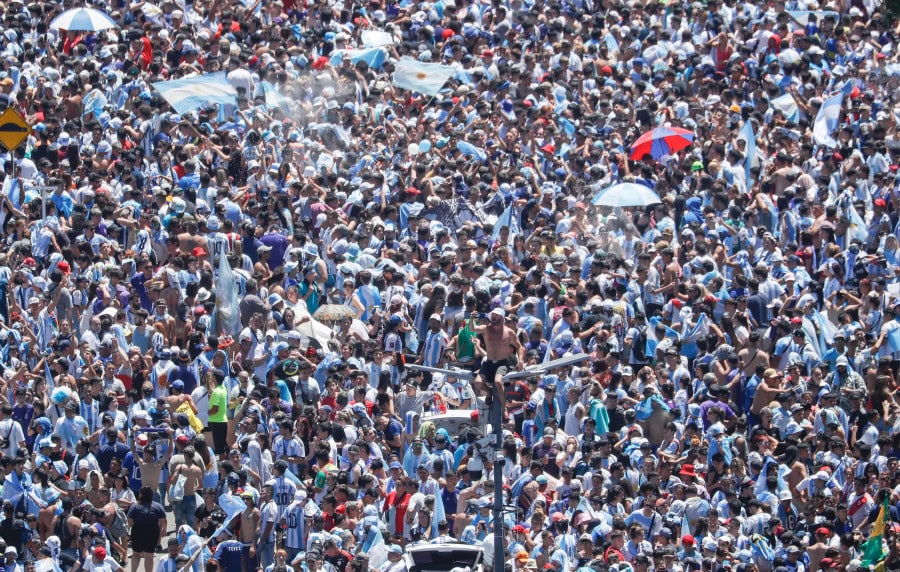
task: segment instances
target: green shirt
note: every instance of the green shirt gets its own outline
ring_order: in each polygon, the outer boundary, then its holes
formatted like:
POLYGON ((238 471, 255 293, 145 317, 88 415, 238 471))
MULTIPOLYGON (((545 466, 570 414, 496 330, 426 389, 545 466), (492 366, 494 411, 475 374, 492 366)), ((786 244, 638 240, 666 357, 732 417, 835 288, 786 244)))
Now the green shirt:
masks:
POLYGON ((459 361, 467 361, 475 356, 475 345, 474 340, 475 336, 475 332, 468 327, 468 322, 463 328, 458 331, 458 348, 457 357, 459 361))
POLYGON ((227 401, 227 390, 224 386, 224 384, 219 384, 212 392, 209 399, 210 411, 211 411, 213 407, 218 406, 218 411, 214 414, 210 412, 208 420, 215 423, 226 423, 227 401))

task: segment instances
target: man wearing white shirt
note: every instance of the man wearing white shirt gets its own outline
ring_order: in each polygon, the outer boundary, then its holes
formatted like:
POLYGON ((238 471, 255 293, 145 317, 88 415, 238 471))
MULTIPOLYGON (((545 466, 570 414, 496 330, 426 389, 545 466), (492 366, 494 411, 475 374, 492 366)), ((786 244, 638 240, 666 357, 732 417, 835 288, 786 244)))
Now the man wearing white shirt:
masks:
POLYGON ((388 546, 387 547, 387 560, 379 567, 378 572, 407 572, 407 567, 403 558, 403 550, 401 546, 397 544, 393 544, 388 546))

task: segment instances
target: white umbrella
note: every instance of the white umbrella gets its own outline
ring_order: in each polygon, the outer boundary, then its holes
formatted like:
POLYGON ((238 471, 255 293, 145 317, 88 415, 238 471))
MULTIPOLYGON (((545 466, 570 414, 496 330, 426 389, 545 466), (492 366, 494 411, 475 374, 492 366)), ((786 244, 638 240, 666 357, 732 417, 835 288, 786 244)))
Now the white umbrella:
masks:
POLYGON ((781 51, 777 56, 779 60, 782 64, 794 64, 798 62, 802 59, 800 54, 792 48, 788 48, 781 51))
POLYGON ((293 306, 296 317, 310 316, 310 320, 296 327, 297 332, 307 339, 304 341, 314 340, 319 347, 326 349, 329 347, 329 342, 333 337, 333 330, 325 324, 311 317, 306 307, 305 303, 301 301, 297 305, 293 306))
POLYGON ((90 8, 76 8, 65 11, 58 16, 51 22, 50 28, 59 30, 93 32, 109 29, 119 28, 119 26, 111 17, 102 11, 90 8))
POLYGON ((592 203, 599 206, 620 207, 645 206, 659 203, 661 202, 657 194, 651 189, 645 185, 633 183, 621 183, 602 190, 593 198, 592 203))

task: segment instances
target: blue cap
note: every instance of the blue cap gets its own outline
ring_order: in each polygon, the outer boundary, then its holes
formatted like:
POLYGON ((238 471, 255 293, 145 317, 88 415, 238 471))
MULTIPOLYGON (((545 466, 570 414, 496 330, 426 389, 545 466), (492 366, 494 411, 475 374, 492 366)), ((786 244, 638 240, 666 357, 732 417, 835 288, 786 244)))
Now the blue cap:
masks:
POLYGON ((394 461, 389 464, 389 468, 392 469, 398 469, 402 468, 402 466, 399 462, 395 461, 394 461))
POLYGON ((52 422, 46 417, 41 417, 36 420, 36 424, 42 427, 45 433, 49 433, 52 429, 52 422))

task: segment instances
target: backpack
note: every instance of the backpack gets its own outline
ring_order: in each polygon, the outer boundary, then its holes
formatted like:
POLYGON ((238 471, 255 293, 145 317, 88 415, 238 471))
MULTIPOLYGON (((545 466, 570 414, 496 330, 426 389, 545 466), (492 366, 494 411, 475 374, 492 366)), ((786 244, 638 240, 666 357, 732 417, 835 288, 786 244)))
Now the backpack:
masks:
POLYGON ((15 421, 10 419, 9 429, 5 437, 0 436, 0 450, 4 451, 8 448, 10 444, 9 440, 14 429, 14 425, 15 421))
POLYGON ((633 356, 639 356, 638 360, 642 362, 646 360, 645 350, 647 339, 646 326, 637 327, 637 334, 634 338, 632 344, 631 349, 633 356))

